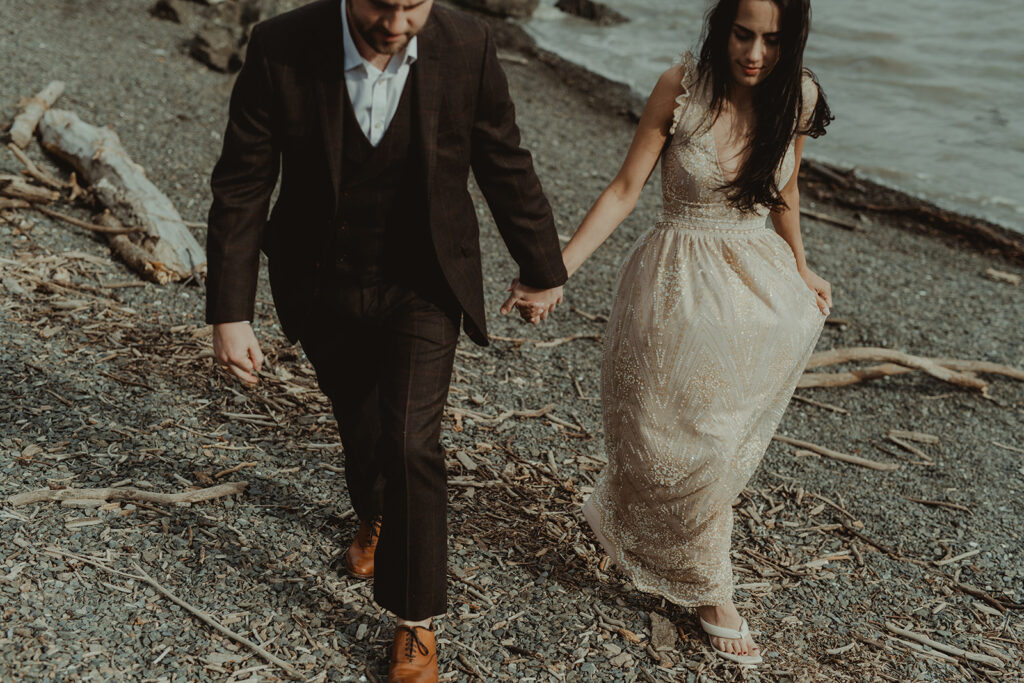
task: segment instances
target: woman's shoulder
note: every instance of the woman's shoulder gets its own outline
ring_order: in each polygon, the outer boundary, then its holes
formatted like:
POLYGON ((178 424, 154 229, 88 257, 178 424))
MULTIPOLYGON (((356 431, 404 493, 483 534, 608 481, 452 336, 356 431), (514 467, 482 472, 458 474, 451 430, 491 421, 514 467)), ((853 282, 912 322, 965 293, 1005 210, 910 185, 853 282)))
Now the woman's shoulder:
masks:
POLYGON ((670 134, 674 133, 679 124, 686 102, 692 95, 692 91, 697 75, 697 62, 692 53, 687 51, 683 53, 673 65, 663 73, 659 80, 659 86, 672 96, 673 111, 670 127, 670 134))

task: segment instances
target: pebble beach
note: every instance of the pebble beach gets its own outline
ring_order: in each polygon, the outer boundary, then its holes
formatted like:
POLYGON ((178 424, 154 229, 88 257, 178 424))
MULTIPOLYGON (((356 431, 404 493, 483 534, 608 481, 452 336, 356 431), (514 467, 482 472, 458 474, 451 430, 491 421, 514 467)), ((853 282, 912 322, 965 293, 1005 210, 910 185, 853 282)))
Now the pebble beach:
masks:
MULTIPOLYGON (((656 171, 633 214, 566 286, 566 303, 538 328, 496 314, 515 269, 476 188, 492 339, 488 348, 461 339, 442 437, 449 465, 449 614, 437 624, 442 681, 927 681, 1024 679, 1024 380, 983 372, 984 393, 918 371, 839 387, 799 389, 778 434, 886 465, 876 470, 775 441, 736 506, 733 552, 738 604, 765 652, 765 665, 745 671, 713 655, 691 612, 635 591, 607 565, 579 510, 604 462, 599 394, 601 342, 620 263, 659 214, 661 188, 656 171)), ((0 214, 0 681, 384 681, 392 620, 372 602, 370 587, 334 570, 334 559, 355 533, 335 424, 301 349, 287 344, 277 323, 263 272, 254 323, 268 360, 260 385, 246 389, 213 369, 200 285, 147 283, 114 258, 102 237, 29 209, 0 214), (111 501, 101 505, 13 504, 14 495, 43 489, 122 487, 169 494, 236 482, 242 492, 198 503, 111 501)), ((57 106, 117 132, 128 151, 189 222, 203 224, 233 76, 211 70, 188 56, 186 27, 156 18, 134 0, 34 3, 0 0, 0 119, 6 128, 24 98, 56 78, 68 84, 57 106)), ((1024 262, 1013 251, 920 225, 906 213, 860 211, 820 185, 807 190, 803 207, 857 227, 803 217, 808 263, 833 284, 835 304, 817 350, 877 347, 934 359, 961 359, 1024 368, 1024 285, 1024 262)), ((538 50, 513 25, 495 23, 521 129, 564 237, 568 237, 617 170, 630 142, 636 110, 623 90, 538 50)), ((25 151, 41 168, 64 179, 70 172, 34 143, 25 151)), ((21 162, 0 149, 0 173, 21 173, 21 162)), ((88 221, 91 212, 69 204, 60 210, 88 221)), ((865 368, 853 362, 821 372, 865 368)))

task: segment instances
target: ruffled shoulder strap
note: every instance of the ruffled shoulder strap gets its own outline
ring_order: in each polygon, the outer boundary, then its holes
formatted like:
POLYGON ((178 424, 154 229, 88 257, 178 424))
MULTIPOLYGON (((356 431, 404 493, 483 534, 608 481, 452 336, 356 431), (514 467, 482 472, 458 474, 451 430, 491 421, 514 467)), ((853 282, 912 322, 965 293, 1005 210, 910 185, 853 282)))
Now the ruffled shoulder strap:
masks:
POLYGON ((675 99, 676 104, 673 113, 673 118, 669 133, 670 136, 675 134, 686 106, 691 97, 697 73, 697 62, 693 54, 689 50, 681 55, 679 63, 683 71, 683 76, 681 82, 682 91, 675 99))

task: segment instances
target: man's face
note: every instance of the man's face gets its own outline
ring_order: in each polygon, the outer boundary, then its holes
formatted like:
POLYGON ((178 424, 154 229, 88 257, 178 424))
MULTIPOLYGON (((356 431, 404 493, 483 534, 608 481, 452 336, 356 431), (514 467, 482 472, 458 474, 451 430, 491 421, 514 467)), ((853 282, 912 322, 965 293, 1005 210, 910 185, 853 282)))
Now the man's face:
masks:
POLYGON ((347 0, 348 17, 352 27, 365 44, 375 52, 382 55, 393 55, 402 51, 426 23, 434 0, 347 0))

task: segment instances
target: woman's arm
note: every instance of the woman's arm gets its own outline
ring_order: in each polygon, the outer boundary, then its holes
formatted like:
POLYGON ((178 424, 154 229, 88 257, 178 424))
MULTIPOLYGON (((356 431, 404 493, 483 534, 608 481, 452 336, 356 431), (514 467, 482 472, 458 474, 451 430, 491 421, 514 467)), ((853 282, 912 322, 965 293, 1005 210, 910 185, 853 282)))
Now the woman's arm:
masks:
POLYGON ((828 315, 832 304, 831 285, 808 268, 803 245, 800 226, 800 196, 798 184, 798 177, 806 135, 798 135, 794 143, 794 168, 791 176, 780 193, 786 205, 783 209, 774 211, 770 214, 775 230, 787 243, 793 252, 799 273, 809 288, 816 293, 818 305, 823 314, 828 315))
POLYGON ((634 209, 643 188, 655 167, 669 133, 677 96, 682 92, 683 66, 677 65, 665 72, 660 78, 648 100, 626 157, 616 176, 595 202, 561 254, 570 277, 583 263, 610 235, 634 209))
POLYGON ((789 245, 793 252, 796 259, 798 269, 802 271, 807 268, 800 228, 800 196, 798 184, 798 177, 802 156, 803 147, 806 140, 806 136, 799 135, 794 142, 794 169, 790 178, 780 193, 786 204, 785 208, 771 212, 771 217, 775 230, 789 245))

